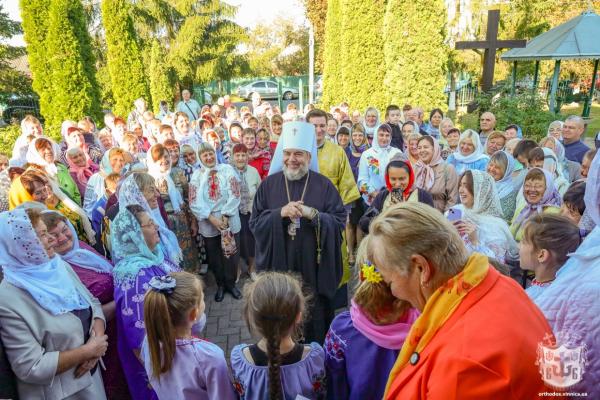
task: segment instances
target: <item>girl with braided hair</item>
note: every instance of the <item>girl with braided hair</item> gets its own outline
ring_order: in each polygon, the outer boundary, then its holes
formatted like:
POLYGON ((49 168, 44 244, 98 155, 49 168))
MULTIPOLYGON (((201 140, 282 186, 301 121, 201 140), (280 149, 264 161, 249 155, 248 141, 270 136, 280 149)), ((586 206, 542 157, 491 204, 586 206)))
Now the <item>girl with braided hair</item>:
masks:
POLYGON ((306 301, 299 280, 288 274, 277 272, 267 272, 258 275, 257 280, 245 286, 243 315, 251 332, 261 339, 254 345, 240 344, 233 349, 231 355, 231 363, 234 379, 234 385, 241 399, 253 400, 258 399, 281 400, 296 399, 298 395, 310 399, 323 399, 325 395, 324 351, 319 344, 302 345, 294 340, 296 332, 301 332, 300 328, 306 306, 306 301))

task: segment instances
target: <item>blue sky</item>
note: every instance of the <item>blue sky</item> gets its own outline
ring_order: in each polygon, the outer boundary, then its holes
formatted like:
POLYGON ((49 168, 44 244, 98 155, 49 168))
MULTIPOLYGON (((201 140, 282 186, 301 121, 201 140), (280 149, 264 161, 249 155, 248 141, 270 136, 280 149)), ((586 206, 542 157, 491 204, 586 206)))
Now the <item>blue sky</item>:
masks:
MULTIPOLYGON (((230 4, 239 6, 236 21, 239 25, 250 28, 262 21, 267 23, 274 20, 279 16, 283 16, 290 17, 299 24, 305 24, 304 8, 300 0, 224 0, 230 4)), ((18 6, 19 0, 0 0, 3 10, 8 13, 11 19, 16 20, 21 20, 18 6)), ((14 45, 23 45, 22 37, 16 37, 9 42, 14 45)))

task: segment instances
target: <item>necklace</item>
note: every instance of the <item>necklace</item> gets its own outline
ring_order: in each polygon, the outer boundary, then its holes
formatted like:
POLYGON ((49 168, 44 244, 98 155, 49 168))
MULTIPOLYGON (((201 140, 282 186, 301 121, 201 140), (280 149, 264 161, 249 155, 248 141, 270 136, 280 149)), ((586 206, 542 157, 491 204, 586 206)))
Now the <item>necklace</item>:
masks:
MULTIPOLYGON (((300 228, 300 218, 293 218, 288 226, 288 235, 294 240, 296 235, 296 231, 300 228)), ((310 175, 310 169, 307 173, 307 177, 305 183, 300 200, 298 201, 303 201, 306 191, 310 175)), ((289 187, 287 178, 284 173, 284 180, 285 184, 288 203, 291 202, 289 187)))

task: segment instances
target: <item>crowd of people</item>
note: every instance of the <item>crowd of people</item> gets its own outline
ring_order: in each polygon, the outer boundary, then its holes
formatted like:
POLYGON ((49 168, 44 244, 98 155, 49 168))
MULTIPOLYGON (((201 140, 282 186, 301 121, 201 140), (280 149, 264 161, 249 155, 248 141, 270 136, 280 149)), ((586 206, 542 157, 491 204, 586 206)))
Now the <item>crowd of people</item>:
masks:
POLYGON ((62 122, 60 144, 47 136, 41 123, 33 116, 25 117, 11 155, 0 155, 0 398, 27 399, 299 399, 438 399, 499 398, 530 399, 575 392, 600 399, 600 322, 596 301, 600 288, 600 181, 599 132, 592 150, 583 140, 585 121, 575 115, 549 125, 547 137, 535 142, 517 124, 498 129, 493 113, 482 112, 478 129, 461 130, 439 109, 432 109, 426 122, 421 107, 389 105, 383 113, 372 106, 361 112, 344 103, 325 112, 309 104, 301 111, 291 102, 285 112, 255 96, 251 106, 237 107, 226 98, 202 107, 185 89, 174 113, 164 101, 155 115, 141 98, 127 117, 105 113, 101 130, 91 117, 62 122), (208 270, 216 283, 214 302, 222 302, 226 295, 243 302, 242 315, 256 342, 235 346, 227 363, 223 349, 201 338, 206 322, 204 291, 208 270), (579 351, 580 370, 560 369, 573 360, 551 350, 562 346, 579 351))

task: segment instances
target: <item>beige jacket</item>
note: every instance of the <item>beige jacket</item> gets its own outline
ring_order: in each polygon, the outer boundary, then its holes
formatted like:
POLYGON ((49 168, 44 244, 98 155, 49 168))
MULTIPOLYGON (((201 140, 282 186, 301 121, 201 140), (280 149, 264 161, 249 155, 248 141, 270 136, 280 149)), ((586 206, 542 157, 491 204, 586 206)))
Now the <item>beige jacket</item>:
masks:
POLYGON ((433 169, 435 174, 434 183, 431 189, 428 190, 433 198, 434 207, 443 213, 458 202, 458 176, 454 167, 446 162, 443 162, 433 167, 433 169))
MULTIPOLYGON (((89 372, 77 380, 74 376, 74 368, 56 376, 56 371, 58 364, 59 352, 74 349, 84 344, 84 337, 80 319, 71 313, 54 315, 44 309, 25 291, 3 280, 0 284, 0 335, 9 361, 17 379, 18 394, 21 399, 45 399, 49 400, 68 399, 105 400, 106 396, 101 381, 99 365, 93 377, 89 372)), ((88 297, 92 306, 92 319, 99 318, 105 321, 100 303, 85 287, 72 269, 67 267, 79 291, 88 297)))

